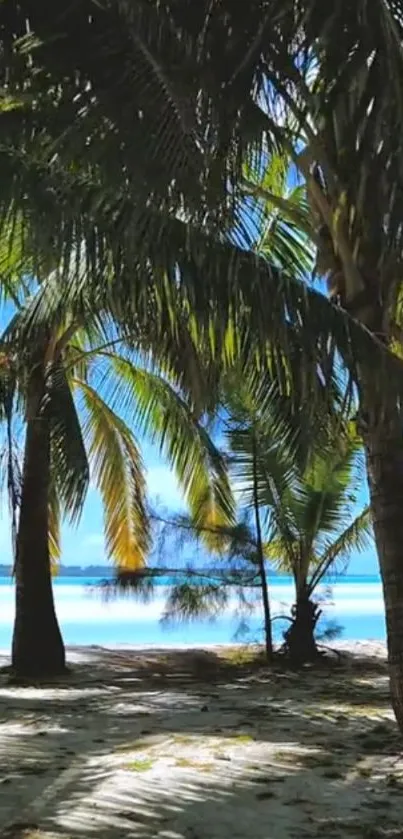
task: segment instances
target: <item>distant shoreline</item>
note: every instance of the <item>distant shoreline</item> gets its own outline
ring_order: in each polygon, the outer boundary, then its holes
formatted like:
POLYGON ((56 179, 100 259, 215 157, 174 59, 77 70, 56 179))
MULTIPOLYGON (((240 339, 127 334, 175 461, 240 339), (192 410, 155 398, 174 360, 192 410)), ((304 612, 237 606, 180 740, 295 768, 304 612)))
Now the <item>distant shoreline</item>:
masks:
MULTIPOLYGON (((73 577, 74 578, 96 578, 103 579, 112 577, 114 569, 109 565, 101 566, 97 565, 85 566, 65 566, 61 565, 57 571, 56 579, 73 577)), ((336 582, 348 581, 352 579, 356 581, 361 581, 374 580, 374 578, 380 578, 378 573, 368 574, 356 574, 355 573, 338 575, 335 579, 331 578, 331 583, 336 582)), ((0 579, 3 579, 12 577, 12 566, 0 565, 0 579)), ((279 580, 290 580, 290 575, 271 571, 270 577, 279 580)), ((168 571, 166 576, 170 576, 168 571)), ((185 573, 186 568, 182 569, 185 573)))
MULTIPOLYGON (((109 566, 92 565, 88 566, 67 566, 61 565, 58 570, 57 577, 97 577, 101 578, 110 577, 113 572, 113 568, 109 566)), ((8 578, 12 576, 12 567, 10 566, 0 565, 0 578, 8 578)))
MULTIPOLYGON (((111 565, 70 566, 60 565, 55 578, 73 577, 94 578, 108 578, 112 577, 114 570, 111 565)), ((339 582, 343 580, 347 581, 351 579, 358 580, 373 580, 375 577, 380 578, 378 573, 368 574, 357 574, 351 573, 338 575, 333 581, 339 582)), ((0 578, 10 578, 12 575, 12 566, 0 565, 0 578)), ((277 573, 271 570, 270 577, 278 580, 285 579, 290 580, 290 575, 283 573, 277 573)), ((167 571, 167 576, 170 576, 169 571, 167 571)), ((186 566, 182 570, 186 572, 186 566)))

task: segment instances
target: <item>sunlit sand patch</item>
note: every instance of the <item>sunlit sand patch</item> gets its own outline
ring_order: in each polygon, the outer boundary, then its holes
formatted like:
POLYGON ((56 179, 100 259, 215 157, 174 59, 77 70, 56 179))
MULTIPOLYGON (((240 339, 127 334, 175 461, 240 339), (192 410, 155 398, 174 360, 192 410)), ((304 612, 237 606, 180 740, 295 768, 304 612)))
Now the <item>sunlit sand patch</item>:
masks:
POLYGON ((0 828, 13 830, 8 839, 100 839, 153 839, 231 839, 269 839, 344 837, 396 836, 397 825, 403 821, 403 763, 400 743, 387 702, 384 670, 379 656, 380 673, 367 675, 363 664, 323 672, 293 673, 257 669, 255 654, 237 657, 210 650, 196 660, 189 652, 153 652, 125 651, 124 660, 99 649, 82 651, 69 686, 22 690, 1 684, 0 701, 0 828), (214 686, 201 678, 206 669, 215 674, 214 686))

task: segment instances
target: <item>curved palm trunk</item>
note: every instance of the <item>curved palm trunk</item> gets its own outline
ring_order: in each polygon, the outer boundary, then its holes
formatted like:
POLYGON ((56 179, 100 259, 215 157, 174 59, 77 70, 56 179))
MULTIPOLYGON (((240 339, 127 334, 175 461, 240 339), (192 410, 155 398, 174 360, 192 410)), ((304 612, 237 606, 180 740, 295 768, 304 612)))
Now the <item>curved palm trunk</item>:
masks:
POLYGON ((50 442, 48 421, 39 408, 43 393, 43 374, 36 373, 31 385, 31 394, 29 402, 25 447, 21 501, 16 553, 16 611, 12 647, 12 668, 16 675, 25 679, 57 675, 65 672, 65 651, 54 607, 48 539, 48 491, 50 475, 50 442))
POLYGON ((403 438, 402 429, 396 411, 389 410, 378 422, 370 422, 363 433, 366 449, 368 475, 376 545, 379 558, 385 604, 391 698, 394 711, 399 728, 403 733, 403 438))

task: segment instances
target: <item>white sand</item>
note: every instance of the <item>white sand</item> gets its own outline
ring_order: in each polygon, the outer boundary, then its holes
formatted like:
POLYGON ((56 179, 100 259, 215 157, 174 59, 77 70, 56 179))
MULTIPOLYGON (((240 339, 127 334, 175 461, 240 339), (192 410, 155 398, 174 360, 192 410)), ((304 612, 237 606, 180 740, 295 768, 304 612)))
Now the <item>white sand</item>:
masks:
POLYGON ((403 761, 400 743, 388 702, 384 646, 375 642, 336 646, 350 652, 342 667, 302 673, 246 669, 228 672, 221 658, 229 653, 221 648, 198 651, 74 648, 68 652, 75 671, 64 684, 35 688, 12 688, 0 677, 0 837, 77 837, 159 839, 296 839, 300 837, 402 837, 403 805, 403 761))

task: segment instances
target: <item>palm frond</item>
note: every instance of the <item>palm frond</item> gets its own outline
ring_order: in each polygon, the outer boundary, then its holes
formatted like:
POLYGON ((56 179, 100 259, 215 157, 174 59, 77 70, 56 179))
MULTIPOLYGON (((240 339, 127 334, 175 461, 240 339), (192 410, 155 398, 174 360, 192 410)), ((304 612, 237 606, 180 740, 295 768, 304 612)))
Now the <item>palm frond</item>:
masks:
POLYGON ((362 552, 370 546, 373 537, 372 522, 372 518, 370 508, 366 507, 327 548, 317 561, 316 567, 313 568, 309 584, 311 591, 329 571, 332 570, 336 562, 347 562, 353 552, 362 552))
MULTIPOLYGON (((82 318, 93 318, 96 312, 108 310, 129 329, 136 323, 146 324, 152 314, 155 319, 155 336, 175 333, 178 311, 190 310, 200 333, 206 336, 215 355, 233 363, 249 344, 252 355, 259 358, 262 368, 268 364, 285 389, 293 385, 286 361, 292 348, 298 347, 299 363, 293 369, 303 371, 304 398, 314 399, 320 387, 319 369, 326 382, 333 370, 335 358, 342 359, 354 381, 358 379, 358 361, 380 371, 373 384, 381 391, 387 381, 401 393, 401 362, 354 320, 315 291, 271 264, 269 258, 249 253, 195 225, 187 224, 173 214, 136 202, 124 188, 117 191, 95 181, 81 180, 62 169, 43 167, 35 173, 49 196, 57 195, 44 225, 60 239, 51 245, 64 264, 59 270, 61 277, 71 276, 64 286, 66 298, 79 297, 85 286, 85 302, 81 307, 82 318), (75 252, 79 263, 73 283, 72 256, 75 252), (117 247, 116 228, 120 231, 117 247)), ((22 180, 16 188, 30 202, 29 221, 36 217, 36 197, 22 180)), ((48 295, 44 309, 38 303, 34 309, 36 318, 29 320, 27 338, 31 334, 37 317, 44 318, 49 304, 54 310, 53 295, 48 295)), ((15 178, 21 178, 20 170, 16 167, 15 178)))
POLYGON ((253 247, 256 252, 267 257, 271 263, 290 276, 305 281, 312 273, 315 261, 315 231, 312 221, 311 207, 307 198, 307 190, 304 184, 289 186, 287 182, 291 178, 292 168, 290 158, 285 153, 270 156, 264 166, 259 159, 255 170, 249 165, 241 185, 247 194, 254 201, 250 213, 257 216, 256 226, 259 232, 256 242, 253 247))
POLYGON ((196 523, 212 529, 233 522, 234 506, 225 460, 202 425, 193 415, 187 404, 170 384, 160 376, 134 364, 127 358, 108 353, 104 356, 111 363, 101 386, 105 393, 108 403, 129 416, 143 434, 158 444, 161 452, 175 471, 177 478, 196 523))
POLYGON ((57 493, 56 484, 53 480, 49 495, 48 519, 49 535, 49 552, 51 565, 53 573, 57 573, 59 563, 61 554, 61 529, 60 525, 61 513, 59 499, 57 493))
MULTIPOLYGON (((265 557, 273 566, 276 570, 289 573, 294 574, 296 570, 299 556, 300 546, 295 534, 290 528, 289 535, 280 533, 279 529, 264 545, 264 553, 265 557)), ((283 521, 283 529, 285 530, 283 521)))
POLYGON ((228 446, 232 455, 231 464, 231 470, 235 484, 243 503, 247 506, 253 505, 254 464, 253 459, 254 445, 257 450, 257 491, 260 507, 265 508, 272 507, 283 494, 293 477, 293 466, 285 451, 281 446, 281 440, 276 441, 268 434, 264 434, 259 427, 254 427, 253 418, 251 425, 246 427, 237 427, 236 421, 226 434, 228 446))
POLYGON ((50 425, 51 465, 58 496, 63 512, 67 513, 72 522, 77 521, 81 515, 89 484, 89 468, 87 456, 79 419, 65 371, 60 363, 53 366, 48 377, 46 410, 50 425))
POLYGON ((353 549, 362 550, 370 530, 368 509, 364 511, 352 522, 352 517, 358 503, 358 483, 355 476, 360 443, 354 434, 349 434, 344 428, 344 434, 334 442, 332 448, 324 449, 313 456, 305 469, 295 471, 293 482, 288 485, 276 504, 271 505, 271 536, 265 548, 266 555, 276 566, 292 573, 304 586, 309 584, 311 592, 338 557, 347 558, 353 549))
POLYGON ((318 454, 314 453, 310 463, 298 482, 294 489, 291 505, 296 526, 301 535, 305 553, 313 553, 317 555, 321 554, 321 543, 328 535, 335 534, 345 527, 351 515, 351 510, 358 501, 358 492, 362 482, 359 468, 361 444, 350 424, 342 426, 342 433, 336 441, 328 441, 328 446, 318 454))
POLYGON ((81 392, 85 414, 83 425, 83 435, 88 444, 89 457, 95 480, 102 496, 104 511, 106 548, 108 555, 120 569, 135 570, 144 566, 150 547, 150 531, 145 498, 145 482, 142 459, 132 432, 125 423, 104 401, 92 386, 81 380, 74 380, 74 387, 81 392))

